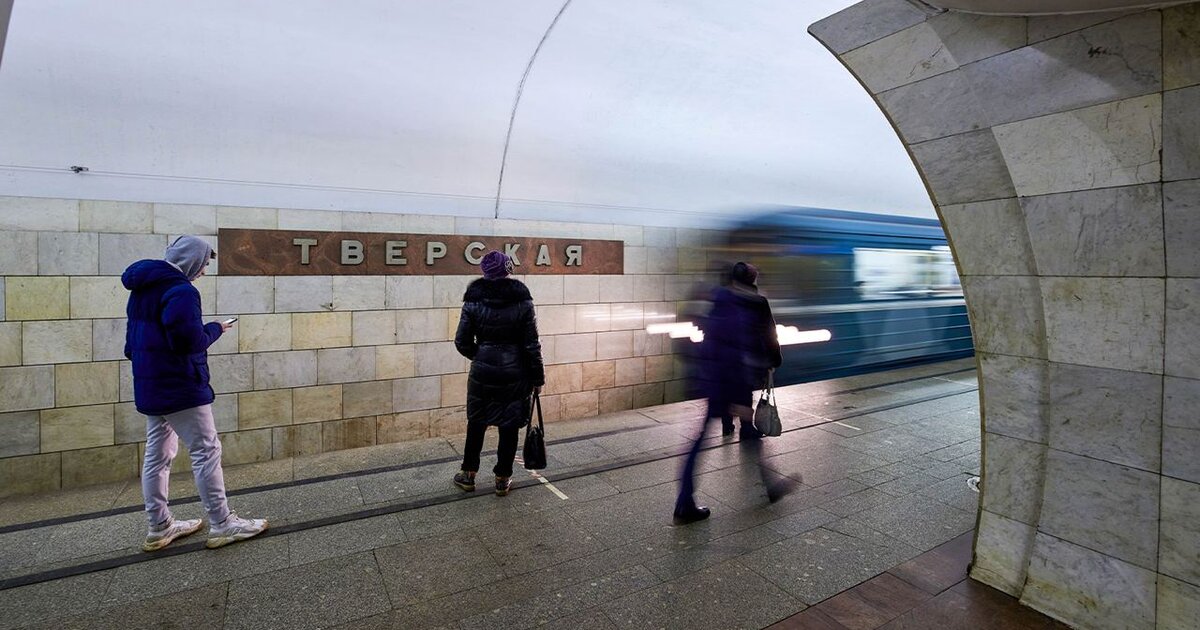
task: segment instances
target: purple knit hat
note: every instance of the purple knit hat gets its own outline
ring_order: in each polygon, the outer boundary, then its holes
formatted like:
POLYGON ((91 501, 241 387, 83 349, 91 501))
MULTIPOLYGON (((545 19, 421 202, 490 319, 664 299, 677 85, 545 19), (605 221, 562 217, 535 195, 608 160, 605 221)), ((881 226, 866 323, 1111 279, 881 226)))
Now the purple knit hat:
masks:
POLYGON ((485 255, 482 259, 480 265, 485 279, 497 279, 506 277, 513 271, 513 265, 511 259, 506 255, 498 251, 493 250, 485 255))
POLYGON ((751 264, 743 262, 736 263, 731 271, 731 279, 736 282, 751 286, 756 286, 757 278, 759 273, 756 267, 751 264))

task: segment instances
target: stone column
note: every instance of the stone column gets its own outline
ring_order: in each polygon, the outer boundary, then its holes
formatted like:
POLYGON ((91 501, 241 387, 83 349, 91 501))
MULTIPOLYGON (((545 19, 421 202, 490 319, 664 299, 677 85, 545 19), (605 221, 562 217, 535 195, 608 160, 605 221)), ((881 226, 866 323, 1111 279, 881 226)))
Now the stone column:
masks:
POLYGON ((1200 187, 1200 4, 1158 10, 1051 17, 991 17, 921 8, 903 0, 865 0, 809 28, 861 82, 890 120, 921 173, 945 227, 962 276, 979 360, 983 409, 983 485, 972 577, 1021 598, 1022 602, 1075 626, 1093 628, 1185 628, 1200 624, 1200 187))

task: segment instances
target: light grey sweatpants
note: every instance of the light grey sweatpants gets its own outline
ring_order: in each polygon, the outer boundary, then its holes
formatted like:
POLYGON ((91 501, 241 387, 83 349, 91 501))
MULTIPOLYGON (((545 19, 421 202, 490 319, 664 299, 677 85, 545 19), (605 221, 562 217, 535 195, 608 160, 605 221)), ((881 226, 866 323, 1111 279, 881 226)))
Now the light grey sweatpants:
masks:
POLYGON ((151 529, 165 522, 172 517, 168 506, 169 479, 171 464, 178 450, 177 435, 188 448, 199 497, 212 525, 224 522, 229 514, 221 464, 222 448, 216 431, 211 405, 204 405, 163 416, 147 416, 147 439, 142 476, 143 492, 148 519, 151 529))

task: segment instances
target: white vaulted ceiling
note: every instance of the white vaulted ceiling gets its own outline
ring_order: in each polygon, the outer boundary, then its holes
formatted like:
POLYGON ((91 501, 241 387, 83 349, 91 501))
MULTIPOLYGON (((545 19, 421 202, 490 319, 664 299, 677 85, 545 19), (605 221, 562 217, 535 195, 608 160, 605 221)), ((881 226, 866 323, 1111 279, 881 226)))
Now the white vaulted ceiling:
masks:
POLYGON ((995 15, 1045 15, 1098 12, 1157 7, 1179 4, 1185 4, 1194 0, 1155 1, 1143 0, 924 0, 925 4, 939 8, 995 15))

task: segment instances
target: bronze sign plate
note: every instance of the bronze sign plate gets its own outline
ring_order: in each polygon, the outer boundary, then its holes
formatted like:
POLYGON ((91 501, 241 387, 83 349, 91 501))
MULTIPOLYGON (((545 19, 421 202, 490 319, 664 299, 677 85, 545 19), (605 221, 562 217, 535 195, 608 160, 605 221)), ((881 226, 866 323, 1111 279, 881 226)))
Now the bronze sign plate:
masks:
POLYGON ((515 237, 233 229, 219 229, 217 248, 221 275, 470 275, 479 273, 478 259, 491 250, 505 251, 515 258, 514 274, 623 274, 624 241, 578 239, 515 237))

